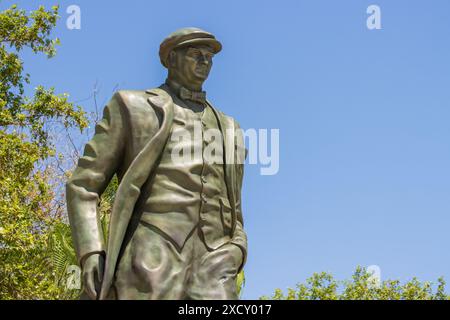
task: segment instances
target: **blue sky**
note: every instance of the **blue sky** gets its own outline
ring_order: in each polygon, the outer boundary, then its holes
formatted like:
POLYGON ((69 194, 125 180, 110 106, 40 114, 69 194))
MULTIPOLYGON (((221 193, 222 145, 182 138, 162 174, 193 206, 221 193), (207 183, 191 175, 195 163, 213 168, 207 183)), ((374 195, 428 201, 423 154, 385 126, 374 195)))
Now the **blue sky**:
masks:
MULTIPOLYGON (((421 280, 435 281, 441 274, 450 280, 450 87, 449 1, 445 0, 423 1, 400 0, 298 1, 173 1, 169 4, 165 1, 41 1, 15 1, 28 10, 40 3, 45 5, 60 4, 62 17, 54 33, 63 41, 54 60, 24 54, 26 71, 32 74, 32 83, 55 87, 58 92, 69 92, 72 101, 81 101, 91 96, 94 84, 99 83, 99 102, 107 102, 116 86, 122 89, 144 89, 157 86, 164 81, 166 70, 159 64, 158 49, 162 38, 180 27, 197 26, 213 32, 225 47, 216 57, 211 75, 205 86, 209 98, 217 107, 238 120, 243 128, 278 128, 280 132, 280 170, 276 176, 262 176, 257 165, 247 165, 243 194, 245 226, 249 240, 249 255, 245 270, 247 279, 243 297, 249 299, 271 294, 275 288, 285 289, 303 281, 314 272, 329 271, 339 279, 349 278, 357 265, 379 265, 382 279, 395 278, 404 281, 416 276, 421 280), (72 4, 80 5, 82 15, 81 30, 68 30, 65 25, 67 7, 72 4), (371 3, 381 7, 382 30, 368 30, 366 9, 371 3)), ((79 103, 89 110, 93 108, 92 99, 79 103)), ((2 0, 0 7, 5 8, 10 2, 2 0)))

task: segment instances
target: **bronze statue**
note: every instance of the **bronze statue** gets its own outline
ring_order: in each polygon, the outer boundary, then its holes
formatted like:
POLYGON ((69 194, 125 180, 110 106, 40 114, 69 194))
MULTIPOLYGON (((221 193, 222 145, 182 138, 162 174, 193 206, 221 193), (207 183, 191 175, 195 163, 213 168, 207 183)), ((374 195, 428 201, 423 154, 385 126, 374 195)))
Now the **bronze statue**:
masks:
POLYGON ((210 72, 213 56, 221 50, 221 44, 212 34, 197 28, 183 28, 169 35, 160 45, 160 62, 169 70, 166 82, 158 88, 144 91, 118 91, 105 108, 102 120, 97 124, 94 137, 85 147, 84 153, 67 185, 67 205, 74 243, 82 271, 85 293, 92 299, 237 299, 236 276, 242 270, 247 254, 247 239, 243 227, 241 204, 241 190, 243 175, 243 162, 236 151, 243 143, 237 122, 216 109, 208 101, 202 87, 210 72), (99 199, 115 173, 120 181, 111 214, 106 247, 96 211, 99 199), (223 162, 211 162, 202 157, 184 157, 182 162, 173 160, 174 151, 182 145, 181 152, 202 150, 211 143, 205 136, 209 129, 220 130, 222 140, 216 154, 223 162), (197 127, 201 137, 180 142, 177 138, 184 133, 194 133, 197 127), (236 132, 232 136, 224 132, 236 132))

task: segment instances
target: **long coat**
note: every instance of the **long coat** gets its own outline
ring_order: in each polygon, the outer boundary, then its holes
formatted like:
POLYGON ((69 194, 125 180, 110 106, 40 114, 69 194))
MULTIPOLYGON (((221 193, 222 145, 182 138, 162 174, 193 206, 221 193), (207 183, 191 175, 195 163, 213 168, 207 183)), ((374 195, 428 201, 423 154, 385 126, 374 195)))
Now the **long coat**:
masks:
MULTIPOLYGON (((174 113, 173 100, 167 92, 168 88, 164 85, 159 88, 145 91, 118 91, 104 109, 103 118, 96 126, 94 138, 86 144, 83 156, 79 160, 78 165, 66 186, 67 205, 73 240, 80 265, 86 257, 94 253, 106 254, 106 260, 100 299, 106 298, 112 285, 116 268, 126 233, 132 217, 143 186, 151 174, 154 167, 158 165, 158 159, 170 134, 174 113), (120 181, 111 214, 107 247, 106 248, 97 213, 98 200, 115 173, 120 181)), ((241 206, 241 190, 243 174, 243 160, 238 158, 240 153, 235 151, 243 145, 240 133, 231 136, 225 132, 238 132, 239 127, 233 118, 227 116, 211 106, 216 116, 224 138, 224 170, 229 199, 232 210, 233 223, 232 242, 241 247, 244 253, 242 268, 246 259, 247 239, 243 229, 243 222, 241 206)))

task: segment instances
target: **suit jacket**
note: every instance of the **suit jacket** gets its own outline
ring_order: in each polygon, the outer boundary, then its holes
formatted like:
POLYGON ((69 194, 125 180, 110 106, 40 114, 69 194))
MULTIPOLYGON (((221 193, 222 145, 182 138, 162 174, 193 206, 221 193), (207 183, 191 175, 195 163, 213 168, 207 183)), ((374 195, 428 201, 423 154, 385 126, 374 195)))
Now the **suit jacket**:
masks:
MULTIPOLYGON (((79 160, 78 165, 66 186, 67 206, 74 244, 80 264, 92 253, 106 254, 106 261, 100 299, 106 298, 111 287, 120 252, 123 245, 125 236, 141 193, 141 189, 151 174, 154 167, 158 165, 158 159, 170 134, 174 110, 173 101, 164 84, 160 88, 144 91, 118 91, 104 109, 103 118, 96 126, 94 138, 86 144, 83 156, 79 160), (114 174, 118 176, 119 184, 112 210, 110 221, 108 243, 106 248, 97 212, 98 201, 114 174)), ((246 259, 247 239, 243 229, 243 222, 241 206, 241 190, 243 174, 243 163, 236 158, 239 153, 235 150, 243 145, 242 141, 229 141, 230 137, 225 132, 235 132, 239 127, 235 120, 212 107, 219 122, 219 128, 223 133, 224 141, 225 177, 229 200, 232 210, 233 223, 232 242, 241 247, 243 254, 242 268, 246 259), (234 159, 233 163, 226 159, 234 159)), ((242 139, 241 135, 237 134, 234 139, 242 139)))

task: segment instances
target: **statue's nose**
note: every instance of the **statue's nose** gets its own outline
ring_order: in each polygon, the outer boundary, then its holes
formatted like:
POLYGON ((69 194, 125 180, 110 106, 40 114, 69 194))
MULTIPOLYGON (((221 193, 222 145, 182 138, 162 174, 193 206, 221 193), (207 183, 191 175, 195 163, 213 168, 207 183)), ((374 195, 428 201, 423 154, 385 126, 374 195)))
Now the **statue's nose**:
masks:
POLYGON ((207 66, 210 62, 207 56, 202 55, 200 59, 200 62, 204 64, 207 64, 207 66))

